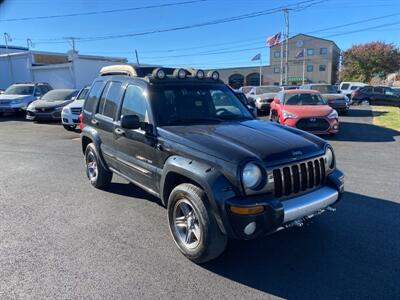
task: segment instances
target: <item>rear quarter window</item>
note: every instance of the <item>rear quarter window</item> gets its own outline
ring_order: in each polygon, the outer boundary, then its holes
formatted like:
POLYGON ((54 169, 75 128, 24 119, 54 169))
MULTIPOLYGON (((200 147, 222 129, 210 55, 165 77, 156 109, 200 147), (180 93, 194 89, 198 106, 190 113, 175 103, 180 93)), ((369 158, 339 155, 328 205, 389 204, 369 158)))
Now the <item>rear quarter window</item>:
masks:
POLYGON ((342 84, 341 89, 346 90, 348 89, 350 85, 348 84, 342 84))
POLYGON ((84 110, 89 112, 93 112, 104 87, 104 82, 102 81, 98 81, 93 84, 88 96, 85 102, 84 106, 84 110))

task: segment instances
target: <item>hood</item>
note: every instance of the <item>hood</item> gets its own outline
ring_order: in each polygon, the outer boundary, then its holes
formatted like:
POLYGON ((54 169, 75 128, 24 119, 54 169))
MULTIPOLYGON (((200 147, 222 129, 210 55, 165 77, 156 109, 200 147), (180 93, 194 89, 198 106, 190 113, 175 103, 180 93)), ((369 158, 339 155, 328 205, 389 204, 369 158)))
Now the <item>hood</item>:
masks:
POLYGON ((341 94, 322 94, 323 97, 329 101, 332 100, 337 100, 341 99, 339 100, 345 99, 345 95, 341 94))
POLYGON ((20 99, 31 98, 34 96, 30 95, 14 95, 4 94, 0 94, 0 101, 5 100, 15 100, 20 99))
POLYGON ((325 141, 315 136, 296 129, 287 128, 275 123, 256 120, 239 122, 233 122, 209 125, 179 126, 170 126, 159 128, 158 132, 161 137, 174 143, 177 143, 221 159, 238 164, 251 158, 256 158, 265 162, 266 165, 274 165, 322 154, 324 150, 325 141))
POLYGON ((84 100, 75 100, 64 107, 68 108, 82 108, 84 104, 84 100))
POLYGON ((294 114, 299 117, 324 117, 328 115, 333 109, 328 105, 283 105, 283 110, 294 114))
POLYGON ((259 96, 262 100, 269 99, 273 99, 276 95, 278 93, 273 92, 275 93, 265 93, 257 95, 252 96, 255 98, 253 99, 257 99, 259 96))
POLYGON ((51 108, 62 107, 69 104, 73 100, 56 101, 48 102, 44 100, 37 100, 31 103, 31 105, 37 109, 46 108, 51 108))

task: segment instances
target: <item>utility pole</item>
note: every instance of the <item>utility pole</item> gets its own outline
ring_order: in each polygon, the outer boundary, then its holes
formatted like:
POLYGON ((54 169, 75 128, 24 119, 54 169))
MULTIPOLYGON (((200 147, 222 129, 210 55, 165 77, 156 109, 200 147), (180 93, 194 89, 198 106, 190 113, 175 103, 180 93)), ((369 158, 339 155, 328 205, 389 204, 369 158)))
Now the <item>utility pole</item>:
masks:
POLYGON ((281 43, 280 62, 280 84, 282 87, 283 83, 283 50, 284 42, 283 38, 284 34, 284 30, 282 30, 282 35, 281 33, 282 39, 280 43, 281 43))
POLYGON ((283 10, 284 14, 285 24, 285 35, 286 43, 285 52, 286 56, 285 63, 285 84, 288 84, 288 52, 289 26, 289 12, 288 8, 284 8, 283 10))
POLYGON ((138 52, 135 48, 135 53, 137 65, 139 66, 140 65, 139 61, 138 52))
POLYGON ((260 66, 259 75, 260 83, 259 81, 259 86, 262 86, 262 59, 260 54, 260 66))
POLYGON ((14 83, 14 76, 12 62, 11 58, 9 54, 8 42, 11 42, 12 40, 9 34, 5 32, 4 35, 5 43, 6 47, 6 51, 8 60, 9 71, 11 80, 11 83, 14 83))
POLYGON ((303 63, 302 78, 302 83, 304 86, 305 82, 305 60, 306 50, 307 49, 303 48, 303 63))
POLYGON ((64 37, 64 39, 68 41, 68 42, 71 46, 73 50, 74 54, 76 52, 75 41, 80 39, 76 37, 64 37))

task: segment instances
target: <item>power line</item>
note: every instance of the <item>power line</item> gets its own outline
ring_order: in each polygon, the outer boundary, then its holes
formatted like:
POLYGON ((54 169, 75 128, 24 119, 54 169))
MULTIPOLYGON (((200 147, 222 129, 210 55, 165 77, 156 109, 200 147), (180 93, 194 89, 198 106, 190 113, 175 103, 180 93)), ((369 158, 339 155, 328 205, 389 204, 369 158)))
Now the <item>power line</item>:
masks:
MULTIPOLYGON (((192 24, 161 29, 157 29, 148 31, 132 33, 99 36, 87 37, 81 37, 81 42, 90 42, 102 40, 106 40, 142 36, 183 30, 214 25, 232 22, 247 19, 254 18, 267 15, 276 13, 281 11, 285 8, 296 8, 303 4, 320 3, 322 1, 310 0, 305 0, 299 2, 287 5, 265 10, 258 11, 230 17, 215 20, 211 21, 192 24)), ((49 42, 39 42, 42 44, 47 44, 60 43, 59 38, 49 39, 48 38, 49 42)))
POLYGON ((0 19, 0 22, 9 22, 22 21, 39 20, 59 18, 72 17, 84 16, 95 15, 115 13, 124 12, 136 11, 149 9, 160 8, 183 5, 201 2, 205 2, 210 0, 192 0, 188 1, 169 3, 165 4, 151 5, 136 7, 120 9, 105 10, 88 12, 74 13, 56 15, 40 16, 28 17, 16 18, 4 19, 0 19))

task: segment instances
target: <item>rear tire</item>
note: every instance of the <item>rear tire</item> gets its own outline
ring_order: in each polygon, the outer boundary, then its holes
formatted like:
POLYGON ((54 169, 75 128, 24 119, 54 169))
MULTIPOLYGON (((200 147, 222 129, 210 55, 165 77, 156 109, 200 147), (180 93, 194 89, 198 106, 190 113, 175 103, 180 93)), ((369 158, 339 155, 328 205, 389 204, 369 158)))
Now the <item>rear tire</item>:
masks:
POLYGON ((99 155, 96 148, 92 142, 86 148, 85 152, 86 172, 87 176, 91 183, 94 187, 99 189, 103 189, 109 185, 112 179, 112 172, 105 169, 100 161, 99 155))
POLYGON ((211 213, 207 198, 205 192, 200 188, 192 184, 185 183, 179 185, 173 189, 169 197, 167 208, 168 219, 170 231, 177 246, 182 253, 189 259, 196 263, 203 263, 211 260, 222 254, 226 247, 227 242, 227 238, 220 230, 213 215, 211 213))

